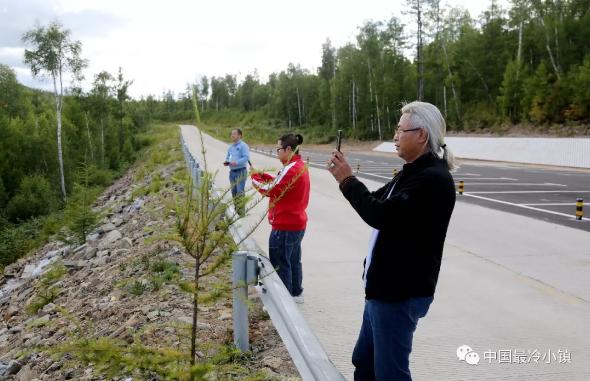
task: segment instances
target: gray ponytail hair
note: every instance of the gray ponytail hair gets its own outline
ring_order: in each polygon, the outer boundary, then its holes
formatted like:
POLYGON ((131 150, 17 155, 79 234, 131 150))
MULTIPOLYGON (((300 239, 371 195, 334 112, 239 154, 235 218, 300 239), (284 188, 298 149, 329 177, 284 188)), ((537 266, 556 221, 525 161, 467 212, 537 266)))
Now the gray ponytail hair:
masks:
POLYGON ((403 106, 401 110, 402 114, 409 114, 408 120, 412 128, 420 128, 425 129, 428 133, 428 140, 429 150, 439 157, 442 149, 442 159, 446 162, 448 169, 452 172, 458 168, 453 154, 444 141, 446 130, 446 124, 444 119, 438 108, 430 103, 424 102, 414 101, 403 106))

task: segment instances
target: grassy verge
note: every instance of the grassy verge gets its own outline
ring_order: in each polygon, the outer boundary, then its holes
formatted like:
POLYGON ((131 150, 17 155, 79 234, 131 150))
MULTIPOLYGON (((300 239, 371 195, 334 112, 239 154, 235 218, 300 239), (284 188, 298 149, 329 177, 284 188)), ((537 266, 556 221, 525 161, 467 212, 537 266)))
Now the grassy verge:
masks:
MULTIPOLYGON (((118 295, 114 298, 119 316, 129 316, 124 311, 137 311, 145 307, 145 311, 134 316, 136 322, 119 335, 97 335, 97 332, 111 332, 116 325, 103 321, 109 318, 99 318, 101 312, 93 309, 92 314, 72 308, 69 312, 61 312, 80 329, 56 345, 41 350, 57 357, 70 359, 63 367, 72 369, 74 379, 90 366, 95 376, 158 380, 228 380, 273 381, 283 380, 295 374, 295 370, 288 367, 286 373, 275 373, 264 364, 265 356, 270 357, 269 350, 282 345, 278 336, 269 334, 270 322, 260 317, 261 306, 252 316, 253 332, 253 351, 241 352, 234 347, 231 332, 231 277, 230 260, 218 261, 224 254, 219 250, 215 252, 212 263, 220 264, 215 272, 200 279, 198 284, 199 322, 201 326, 197 331, 197 361, 192 365, 189 347, 190 323, 177 318, 190 316, 195 286, 191 281, 196 265, 182 248, 175 255, 171 247, 177 241, 170 241, 171 234, 176 228, 176 216, 181 214, 173 207, 187 197, 188 175, 179 145, 178 128, 173 124, 154 126, 149 135, 151 141, 128 176, 133 176, 134 193, 144 196, 145 204, 135 217, 138 221, 136 230, 126 231, 129 235, 138 229, 151 233, 142 242, 138 241, 128 253, 120 253, 109 263, 111 276, 101 280, 101 289, 90 290, 85 296, 89 300, 96 300, 108 295, 118 295)), ((55 298, 53 294, 39 294, 30 307, 30 311, 36 311, 55 298)), ((68 277, 60 287, 67 288, 76 287, 76 281, 68 277)), ((33 321, 34 328, 42 330, 44 321, 33 321)), ((90 283, 101 270, 95 270, 95 274, 86 277, 90 283)), ((56 299, 55 304, 62 305, 64 300, 56 299)), ((45 283, 58 279, 55 274, 45 283)), ((55 377, 62 375, 56 371, 55 377)))

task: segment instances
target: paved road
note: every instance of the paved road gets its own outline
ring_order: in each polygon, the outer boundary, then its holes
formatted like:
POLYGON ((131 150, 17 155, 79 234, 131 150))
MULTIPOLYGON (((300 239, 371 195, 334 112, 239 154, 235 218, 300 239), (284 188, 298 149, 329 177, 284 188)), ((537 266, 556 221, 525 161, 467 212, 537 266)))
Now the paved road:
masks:
MULTIPOLYGON (((426 318, 421 320, 415 336, 411 367, 415 380, 439 381, 472 380, 590 380, 590 334, 590 235, 585 231, 459 201, 456 206, 449 228, 435 300, 426 318), (463 344, 470 345, 481 358, 479 365, 469 365, 457 359, 455 350, 463 344)), ((308 227, 303 243, 305 302, 301 307, 302 313, 321 341, 334 364, 350 379, 352 375, 351 354, 360 326, 363 304, 361 269, 370 230, 355 213, 340 193, 332 177, 323 169, 311 167, 310 172, 312 184, 308 227)), ((221 164, 228 145, 206 136, 205 142, 210 170, 220 170, 217 182, 221 187, 228 184, 227 173, 221 164)), ((276 158, 253 153, 252 160, 257 167, 280 167, 276 158)), ((264 222, 252 235, 262 248, 266 248, 270 227, 264 222)), ((193 152, 199 152, 199 144, 195 128, 183 127, 183 132, 193 152)), ((264 204, 259 204, 245 222, 247 226, 265 213, 264 204)), ((376 189, 381 183, 368 179, 364 181, 370 189, 376 189)))
MULTIPOLYGON (((513 164, 477 162, 463 162, 454 176, 456 182, 464 181, 465 191, 462 197, 463 201, 491 208, 519 214, 583 230, 590 232, 590 170, 545 168, 513 164), (582 222, 575 219, 576 198, 583 198, 586 202, 585 212, 586 216, 582 222)), ((395 170, 400 170, 403 163, 395 154, 348 152, 344 151, 358 176, 385 183, 390 180, 395 170)), ((317 150, 306 150, 301 153, 313 167, 323 168, 329 157, 329 152, 317 150)), ((254 148, 259 152, 268 155, 273 152, 266 148, 254 148)))

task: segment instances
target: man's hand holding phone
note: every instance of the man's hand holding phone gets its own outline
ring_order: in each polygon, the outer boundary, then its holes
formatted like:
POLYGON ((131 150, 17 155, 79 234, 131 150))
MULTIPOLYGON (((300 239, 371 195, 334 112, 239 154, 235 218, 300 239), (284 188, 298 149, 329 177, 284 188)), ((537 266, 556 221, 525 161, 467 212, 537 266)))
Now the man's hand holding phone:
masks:
POLYGON ((328 161, 328 169, 330 173, 334 176, 338 183, 342 182, 345 179, 353 175, 352 169, 346 160, 344 156, 341 151, 342 130, 338 130, 337 143, 336 150, 332 153, 332 157, 328 161))
POLYGON ((331 157, 328 162, 328 168, 329 172, 333 175, 337 182, 340 183, 345 179, 353 175, 352 169, 342 153, 338 151, 334 151, 331 157))
MULTIPOLYGON (((338 130, 336 146, 336 152, 341 152, 342 131, 343 130, 338 130)), ((330 161, 329 165, 328 163, 329 168, 333 168, 334 167, 334 163, 330 161)))

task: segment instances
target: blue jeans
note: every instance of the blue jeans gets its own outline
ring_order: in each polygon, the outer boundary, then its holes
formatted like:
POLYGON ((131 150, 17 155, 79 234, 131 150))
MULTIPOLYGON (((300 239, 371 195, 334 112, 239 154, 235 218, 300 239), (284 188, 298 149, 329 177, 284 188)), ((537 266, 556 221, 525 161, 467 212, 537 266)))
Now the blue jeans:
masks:
POLYGON ((412 348, 413 334, 418 323, 418 319, 425 316, 434 297, 422 297, 420 298, 412 298, 398 302, 387 302, 375 300, 366 300, 365 305, 361 330, 352 355, 352 362, 355 367, 354 376, 354 381, 412 381, 409 366, 409 358, 412 348))
POLYGON ((231 187, 231 191, 236 211, 240 216, 244 216, 245 206, 242 199, 241 201, 240 199, 244 194, 247 175, 247 168, 241 168, 234 170, 230 170, 229 177, 231 187))
POLYGON ((303 292, 302 283, 301 243, 306 230, 298 231, 292 231, 272 230, 269 239, 269 256, 272 264, 285 286, 292 296, 298 296, 303 292))

